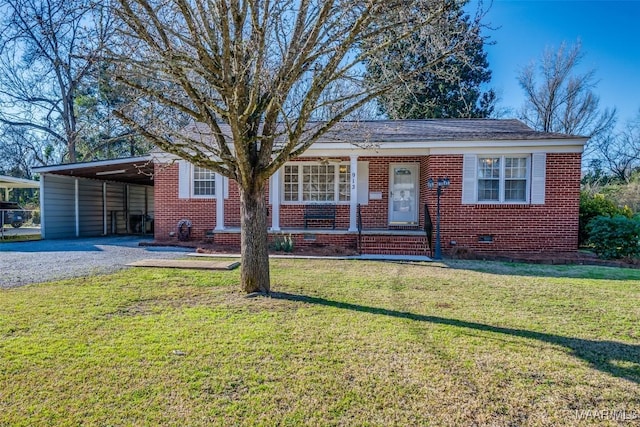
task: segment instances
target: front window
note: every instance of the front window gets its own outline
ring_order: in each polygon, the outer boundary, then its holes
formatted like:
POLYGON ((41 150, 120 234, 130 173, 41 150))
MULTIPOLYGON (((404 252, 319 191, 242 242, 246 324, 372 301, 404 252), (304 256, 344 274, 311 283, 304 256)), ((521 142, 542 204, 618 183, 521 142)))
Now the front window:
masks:
POLYGON ((284 170, 284 193, 283 191, 285 201, 295 201, 299 200, 299 165, 285 165, 284 170))
POLYGON ((304 162, 306 163, 289 164, 284 166, 283 183, 283 200, 286 202, 299 202, 303 203, 324 202, 348 202, 350 199, 350 168, 349 164, 331 164, 304 162))
POLYGON ((215 196, 215 173, 207 169, 197 166, 193 166, 193 196, 200 196, 204 197, 211 196, 215 196))
POLYGON ((501 158, 497 157, 492 157, 488 158, 479 158, 478 177, 478 201, 499 201, 500 183, 500 162, 501 158))
POLYGON ((527 201, 526 191, 527 187, 527 158, 509 158, 505 158, 504 199, 507 202, 527 201))
POLYGON ((478 162, 478 202, 511 203, 527 202, 528 198, 527 185, 529 173, 528 171, 530 162, 528 156, 492 156, 488 157, 479 157, 478 162))

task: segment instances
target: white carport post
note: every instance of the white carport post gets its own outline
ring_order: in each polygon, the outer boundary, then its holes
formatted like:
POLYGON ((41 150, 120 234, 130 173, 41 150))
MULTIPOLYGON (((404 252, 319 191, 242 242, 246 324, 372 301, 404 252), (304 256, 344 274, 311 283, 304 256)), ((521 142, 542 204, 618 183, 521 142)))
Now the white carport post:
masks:
POLYGON ((351 155, 350 158, 350 223, 348 231, 352 232, 354 231, 358 231, 357 224, 357 216, 358 194, 358 155, 351 155))

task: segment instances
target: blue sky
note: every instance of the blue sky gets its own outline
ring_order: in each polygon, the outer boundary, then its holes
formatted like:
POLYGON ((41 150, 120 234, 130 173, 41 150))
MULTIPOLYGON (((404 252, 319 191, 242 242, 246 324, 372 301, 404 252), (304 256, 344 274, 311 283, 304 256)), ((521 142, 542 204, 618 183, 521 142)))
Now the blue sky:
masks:
POLYGON ((600 95, 600 107, 618 107, 618 124, 635 116, 640 108, 640 0, 612 1, 590 0, 494 0, 484 23, 497 29, 485 33, 494 41, 494 45, 485 47, 493 74, 491 86, 495 88, 501 99, 499 106, 518 110, 523 104, 523 93, 516 80, 518 70, 540 56, 546 47, 557 47, 564 41, 572 44, 581 39, 584 55, 582 70, 595 69, 598 82, 595 92, 600 95))

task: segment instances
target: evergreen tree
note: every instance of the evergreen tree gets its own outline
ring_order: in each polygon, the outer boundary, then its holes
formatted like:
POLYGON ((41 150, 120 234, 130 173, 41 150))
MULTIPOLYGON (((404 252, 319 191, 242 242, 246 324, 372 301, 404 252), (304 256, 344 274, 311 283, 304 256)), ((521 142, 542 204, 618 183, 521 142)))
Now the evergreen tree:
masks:
POLYGON ((379 51, 377 61, 367 62, 367 70, 371 79, 376 82, 383 81, 400 71, 407 74, 416 69, 427 69, 428 71, 418 72, 393 90, 378 98, 378 106, 381 113, 392 119, 457 118, 481 118, 490 116, 494 110, 497 96, 492 89, 484 90, 484 86, 490 82, 491 74, 484 46, 484 39, 480 34, 480 26, 478 22, 472 22, 459 8, 450 12, 456 18, 449 20, 456 26, 451 31, 459 33, 469 33, 466 42, 465 49, 428 68, 423 67, 438 60, 438 50, 429 39, 429 33, 417 33, 411 43, 419 45, 421 49, 405 50, 406 41, 390 44, 388 48, 379 51))

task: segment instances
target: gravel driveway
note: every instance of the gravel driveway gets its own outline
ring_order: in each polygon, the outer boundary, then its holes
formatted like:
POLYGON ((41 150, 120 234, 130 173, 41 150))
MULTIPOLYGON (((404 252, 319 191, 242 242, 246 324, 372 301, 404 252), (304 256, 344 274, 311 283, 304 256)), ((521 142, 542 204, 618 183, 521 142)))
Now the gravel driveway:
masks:
POLYGON ((140 247, 139 243, 146 240, 139 237, 125 236, 127 237, 110 237, 63 240, 47 240, 24 242, 0 243, 0 289, 28 284, 89 275, 109 273, 124 268, 127 263, 143 259, 154 258, 170 259, 183 257, 188 252, 193 250, 171 247, 140 247))

